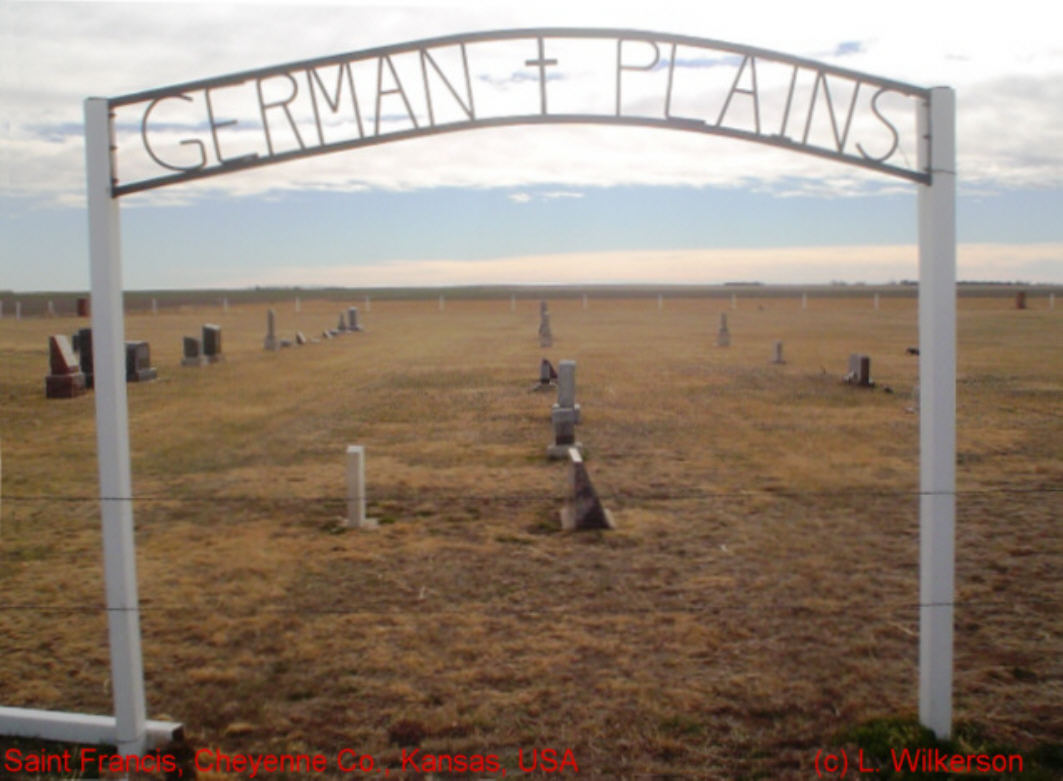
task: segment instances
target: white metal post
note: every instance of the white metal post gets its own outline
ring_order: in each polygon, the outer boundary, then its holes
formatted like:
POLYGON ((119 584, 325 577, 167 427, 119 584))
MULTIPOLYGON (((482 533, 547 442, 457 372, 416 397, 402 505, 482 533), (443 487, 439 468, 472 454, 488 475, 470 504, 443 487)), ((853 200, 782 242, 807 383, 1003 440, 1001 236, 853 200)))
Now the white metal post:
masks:
POLYGON ((347 516, 346 527, 351 528, 376 528, 377 520, 367 518, 366 508, 365 471, 365 453, 364 446, 358 445, 348 445, 347 450, 347 516))
POLYGON ((119 752, 142 754, 146 747, 146 714, 135 559, 128 416, 125 370, 123 303, 120 252, 119 204, 112 196, 112 134, 108 102, 101 98, 90 98, 85 101, 87 190, 91 276, 91 315, 93 342, 97 446, 106 594, 111 660, 112 684, 119 752))
POLYGON ((920 495, 920 608, 919 721, 943 740, 951 735, 953 662, 956 414, 956 241, 955 214, 955 93, 948 87, 932 88, 928 104, 920 107, 918 121, 920 167, 930 171, 931 183, 918 189, 919 273, 920 495))

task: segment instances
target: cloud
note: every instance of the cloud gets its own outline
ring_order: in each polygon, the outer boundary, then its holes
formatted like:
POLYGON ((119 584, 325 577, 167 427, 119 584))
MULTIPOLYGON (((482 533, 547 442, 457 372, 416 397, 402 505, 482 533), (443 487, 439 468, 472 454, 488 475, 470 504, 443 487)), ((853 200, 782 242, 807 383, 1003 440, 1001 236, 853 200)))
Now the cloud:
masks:
MULTIPOLYGON (((59 205, 83 202, 82 98, 94 94, 121 94, 145 88, 401 41, 465 31, 528 26, 529 16, 513 7, 453 6, 384 9, 365 5, 328 5, 309 10, 302 7, 205 4, 12 3, 7 6, 4 63, 5 130, 2 178, 5 194, 59 205)), ((960 184, 994 187, 1056 186, 1063 178, 1063 54, 1048 26, 1010 25, 996 14, 964 7, 965 24, 942 25, 952 12, 904 2, 893 20, 855 18, 843 3, 808 18, 807 10, 782 4, 773 10, 771 29, 746 11, 691 16, 690 8, 665 4, 649 9, 619 5, 605 14, 559 4, 555 23, 674 31, 840 60, 848 67, 916 83, 949 83, 957 86, 960 184), (916 28, 901 23, 914 8, 929 18, 916 28)), ((656 185, 751 187, 789 193, 847 197, 897 188, 896 183, 845 166, 750 144, 676 132, 573 126, 477 131, 392 144, 217 178, 129 199, 139 206, 192 202, 206 192, 248 197, 301 190, 419 189, 443 186, 578 189, 591 186, 656 185)), ((492 48, 484 55, 504 78, 527 72, 532 79, 509 79, 501 100, 538 105, 538 72, 521 66, 535 52, 531 44, 518 49, 492 48)), ((609 112, 614 93, 581 90, 579 78, 550 84, 558 106, 592 104, 609 112)), ((640 92, 637 79, 663 77, 663 73, 633 73, 624 90, 634 105, 661 112, 664 106, 650 83, 640 92)), ((580 74, 615 66, 573 60, 573 49, 558 45, 548 52, 580 74)), ((736 58, 725 56, 711 70, 728 85, 736 58)), ((1009 17, 1021 20, 1027 12, 1018 1, 1009 17)), ((182 136, 178 128, 162 129, 176 145, 182 136)), ((679 64, 695 64, 697 50, 691 49, 679 64)), ((914 163, 915 149, 902 151, 914 163)))
MULTIPOLYGON (((718 284, 738 280, 803 284, 825 284, 837 279, 884 283, 893 280, 918 279, 917 246, 901 245, 620 251, 563 253, 474 260, 406 260, 316 268, 294 267, 274 269, 255 274, 254 281, 246 277, 230 277, 219 284, 238 287, 254 284, 285 286, 441 286, 495 284, 718 284)), ((1055 263, 1055 278, 1048 281, 1063 282, 1063 242, 1025 245, 993 244, 961 244, 958 248, 958 278, 966 280, 1004 280, 1045 279, 1044 268, 1047 262, 1055 263)))

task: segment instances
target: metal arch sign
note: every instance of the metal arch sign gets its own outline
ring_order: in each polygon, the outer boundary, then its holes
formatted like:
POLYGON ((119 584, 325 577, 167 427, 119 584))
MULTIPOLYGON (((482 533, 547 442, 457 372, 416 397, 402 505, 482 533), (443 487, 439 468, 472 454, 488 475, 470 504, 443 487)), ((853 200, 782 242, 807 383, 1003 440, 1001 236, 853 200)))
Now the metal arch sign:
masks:
POLYGON ((594 124, 674 129, 739 139, 832 159, 923 184, 930 182, 930 169, 914 164, 922 143, 914 118, 930 92, 923 88, 764 49, 687 36, 628 30, 544 28, 469 33, 428 39, 275 66, 116 97, 107 101, 113 116, 112 194, 116 196, 240 170, 347 149, 460 130, 528 124, 594 124))

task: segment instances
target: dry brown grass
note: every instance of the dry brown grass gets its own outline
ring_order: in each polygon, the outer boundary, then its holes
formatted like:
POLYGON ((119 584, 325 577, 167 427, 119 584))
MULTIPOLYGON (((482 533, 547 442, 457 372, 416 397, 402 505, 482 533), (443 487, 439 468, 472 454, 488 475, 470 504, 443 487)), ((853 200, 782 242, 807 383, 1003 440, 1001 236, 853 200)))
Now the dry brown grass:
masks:
MULTIPOLYGON (((918 617, 918 420, 908 410, 918 362, 904 348, 917 343, 915 299, 884 298, 877 313, 868 298, 812 300, 805 312, 797 299, 685 300, 592 301, 585 312, 577 299, 553 302, 554 349, 537 347, 537 302, 479 301, 375 301, 363 334, 270 355, 262 350, 265 306, 208 307, 127 318, 127 338, 149 339, 160 380, 129 387, 143 640, 150 713, 184 720, 197 745, 252 752, 360 750, 396 768, 399 751, 388 732, 404 721, 422 730, 427 751, 497 754, 514 769, 518 747, 572 748, 584 775, 809 778, 814 754, 854 722, 915 709, 918 617), (556 534, 564 467, 545 461, 550 395, 529 393, 541 355, 575 359, 590 473, 620 525, 616 533, 556 534), (344 447, 349 443, 366 444, 371 513, 385 521, 375 532, 335 532, 344 508, 344 447), (228 362, 200 370, 180 368, 180 336, 219 322, 228 362), (840 384, 848 352, 869 352, 879 389, 861 392, 840 384), (734 345, 714 347, 719 312, 728 314, 734 345), (768 365, 773 340, 784 339, 786 366, 768 365)), ((1024 746, 1063 735, 1063 559, 1058 492, 1063 483, 1063 310, 1014 311, 1008 299, 960 299, 956 719, 978 721, 1002 739, 1024 746)), ((4 503, 0 549, 0 704, 100 712, 111 710, 100 553, 92 395, 62 402, 43 399, 47 333, 73 331, 78 320, 0 319, 4 503)), ((304 296, 302 312, 277 302, 281 336, 333 327, 341 306, 304 296)))

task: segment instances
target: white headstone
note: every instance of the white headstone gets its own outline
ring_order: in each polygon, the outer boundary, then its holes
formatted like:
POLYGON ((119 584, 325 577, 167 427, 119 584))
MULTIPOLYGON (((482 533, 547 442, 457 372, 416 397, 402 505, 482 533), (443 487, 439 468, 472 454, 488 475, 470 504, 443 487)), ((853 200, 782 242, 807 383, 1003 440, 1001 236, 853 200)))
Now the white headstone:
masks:
POLYGON ((516 311, 516 300, 515 295, 511 295, 510 302, 510 309, 511 313, 516 311))
POLYGON ((294 303, 294 309, 295 313, 301 313, 301 299, 297 296, 294 303))
POLYGON ((229 310, 229 304, 228 299, 227 297, 223 297, 222 301, 222 305, 223 311, 227 313, 229 310))
POLYGON ((558 395, 557 404, 562 407, 571 408, 575 408, 575 378, 576 362, 573 360, 561 360, 558 365, 558 395))
POLYGON ((16 321, 21 320, 21 302, 16 300, 15 305, 15 317, 16 321))
POLYGON ((367 313, 371 311, 371 303, 370 296, 367 294, 365 297, 365 308, 367 313))
POLYGON ((347 510, 346 527, 351 528, 369 529, 376 528, 378 524, 376 519, 366 518, 365 462, 364 445, 348 445, 347 450, 347 510))
POLYGON ((153 315, 157 315, 158 311, 157 300, 156 298, 152 298, 152 313, 153 315))
POLYGON ((53 300, 48 300, 47 305, 47 316, 54 317, 56 314, 53 300))

